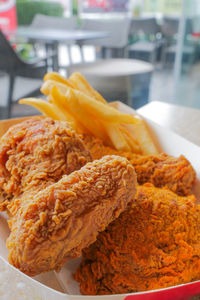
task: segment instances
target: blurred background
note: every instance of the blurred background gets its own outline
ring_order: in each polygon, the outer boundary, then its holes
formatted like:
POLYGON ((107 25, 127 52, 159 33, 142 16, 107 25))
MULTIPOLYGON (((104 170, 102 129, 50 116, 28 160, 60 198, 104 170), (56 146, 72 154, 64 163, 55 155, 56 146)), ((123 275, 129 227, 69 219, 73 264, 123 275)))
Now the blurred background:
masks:
POLYGON ((19 98, 29 96, 43 97, 39 90, 44 74, 48 71, 56 70, 66 77, 75 71, 81 72, 91 83, 109 101, 120 100, 130 105, 136 109, 151 101, 162 101, 196 108, 200 108, 200 1, 194 0, 75 0, 0 0, 0 119, 36 114, 36 110, 27 106, 16 104, 19 98))

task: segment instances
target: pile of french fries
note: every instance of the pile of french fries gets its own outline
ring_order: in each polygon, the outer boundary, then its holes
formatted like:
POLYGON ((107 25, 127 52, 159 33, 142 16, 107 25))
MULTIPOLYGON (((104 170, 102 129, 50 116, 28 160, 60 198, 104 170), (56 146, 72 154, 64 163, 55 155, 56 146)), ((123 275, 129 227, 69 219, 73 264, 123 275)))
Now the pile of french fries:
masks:
POLYGON ((27 104, 33 106, 45 115, 57 120, 66 121, 70 122, 73 129, 80 133, 87 133, 101 139, 105 144, 113 147, 118 150, 127 151, 148 155, 154 155, 158 153, 144 120, 136 115, 132 115, 124 113, 111 106, 97 91, 93 89, 85 78, 79 73, 73 73, 68 79, 55 72, 49 72, 44 77, 44 82, 41 88, 41 92, 47 96, 47 101, 42 99, 34 98, 26 98, 19 101, 22 104, 27 104))

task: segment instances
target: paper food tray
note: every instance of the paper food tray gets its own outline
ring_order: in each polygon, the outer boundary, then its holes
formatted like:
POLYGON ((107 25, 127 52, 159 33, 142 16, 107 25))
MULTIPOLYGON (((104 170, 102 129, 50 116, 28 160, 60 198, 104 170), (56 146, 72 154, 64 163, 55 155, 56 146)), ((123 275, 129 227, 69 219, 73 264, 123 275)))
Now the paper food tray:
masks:
MULTIPOLYGON (((163 300, 174 299, 187 299, 192 296, 200 293, 200 281, 190 283, 164 289, 153 291, 142 292, 130 294, 124 294, 108 296, 84 296, 80 295, 78 284, 73 279, 73 275, 81 259, 77 259, 69 262, 61 269, 60 273, 52 272, 32 278, 27 276, 12 266, 11 267, 7 261, 7 257, 6 240, 9 234, 9 231, 6 220, 6 215, 0 212, 0 295, 0 299, 5 300, 15 299, 42 300, 46 299, 51 300, 55 299, 58 300, 70 299, 75 300, 82 300, 86 299, 97 300, 103 299, 120 300, 124 299, 128 300, 165 299, 163 300)), ((161 151, 173 156, 178 156, 182 154, 191 162, 197 174, 198 179, 194 189, 195 195, 200 196, 200 148, 187 140, 172 132, 145 118, 146 121, 153 136, 161 151)), ((2 135, 7 128, 17 121, 16 120, 0 121, 0 135, 2 135)), ((117 102, 116 105, 120 110, 129 113, 135 113, 135 111, 121 102, 117 102)))

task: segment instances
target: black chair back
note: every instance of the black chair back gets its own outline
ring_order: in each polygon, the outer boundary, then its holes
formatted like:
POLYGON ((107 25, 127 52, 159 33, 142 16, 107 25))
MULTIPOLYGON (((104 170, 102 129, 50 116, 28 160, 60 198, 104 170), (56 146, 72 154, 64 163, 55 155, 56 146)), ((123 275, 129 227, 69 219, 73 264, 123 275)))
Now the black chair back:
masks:
MULTIPOLYGON (((179 23, 180 19, 179 17, 165 16, 163 19, 162 31, 163 35, 167 38, 172 38, 178 34, 179 27, 179 23)), ((186 18, 185 23, 185 36, 192 33, 193 29, 192 19, 190 18, 186 18)))
POLYGON ((150 17, 146 17, 142 18, 132 18, 131 20, 130 33, 131 35, 135 34, 136 35, 140 33, 141 32, 146 35, 156 35, 160 30, 159 26, 157 23, 156 18, 150 17))
POLYGON ((20 59, 15 51, 1 30, 0 31, 0 70, 7 72, 10 72, 21 66, 19 65, 23 63, 20 59))
POLYGON ((165 37, 170 37, 168 38, 173 37, 178 33, 179 21, 179 17, 177 17, 165 16, 163 19, 162 29, 162 33, 163 33, 165 37))

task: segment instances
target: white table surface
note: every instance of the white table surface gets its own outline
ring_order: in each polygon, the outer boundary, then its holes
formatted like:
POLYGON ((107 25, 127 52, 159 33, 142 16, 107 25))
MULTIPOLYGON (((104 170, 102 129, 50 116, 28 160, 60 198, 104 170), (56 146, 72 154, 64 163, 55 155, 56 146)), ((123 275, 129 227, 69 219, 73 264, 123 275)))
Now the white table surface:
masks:
POLYGON ((66 30, 41 28, 39 31, 38 28, 33 28, 30 26, 19 26, 16 32, 16 36, 19 38, 25 38, 31 40, 39 41, 52 42, 64 42, 71 41, 82 42, 86 40, 97 39, 99 39, 109 37, 109 33, 107 32, 101 31, 73 30, 66 30))

